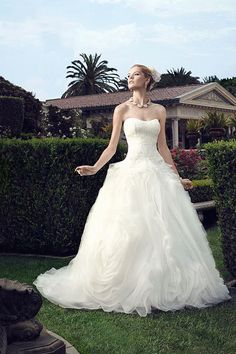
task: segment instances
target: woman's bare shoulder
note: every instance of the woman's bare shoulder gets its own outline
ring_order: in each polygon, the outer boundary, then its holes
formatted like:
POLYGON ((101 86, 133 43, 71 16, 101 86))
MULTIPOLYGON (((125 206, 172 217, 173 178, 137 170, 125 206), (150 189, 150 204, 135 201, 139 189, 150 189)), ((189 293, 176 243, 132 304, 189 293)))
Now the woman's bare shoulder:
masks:
POLYGON ((165 106, 162 105, 157 103, 153 103, 152 105, 154 109, 158 112, 162 112, 162 111, 166 110, 165 106))
POLYGON ((165 122, 166 116, 166 110, 165 106, 164 106, 160 104, 154 103, 153 110, 156 117, 158 117, 160 123, 165 122))
POLYGON ((114 111, 119 114, 122 115, 123 115, 127 112, 128 108, 129 108, 128 103, 126 100, 125 102, 123 102, 119 104, 116 107, 115 105, 115 109, 114 111))
POLYGON ((128 101, 129 100, 125 101, 119 104, 114 108, 117 110, 122 111, 127 109, 128 107, 128 101))

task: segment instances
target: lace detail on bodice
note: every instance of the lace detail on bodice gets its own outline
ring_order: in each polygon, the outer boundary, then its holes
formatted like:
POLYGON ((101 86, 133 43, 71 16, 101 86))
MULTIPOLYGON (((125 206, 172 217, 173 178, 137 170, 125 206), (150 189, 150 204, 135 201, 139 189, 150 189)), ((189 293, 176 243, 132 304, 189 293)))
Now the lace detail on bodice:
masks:
POLYGON ((162 158, 158 151, 156 146, 157 142, 158 135, 160 131, 160 124, 158 119, 146 120, 145 121, 134 117, 130 117, 125 120, 123 126, 124 131, 126 138, 128 146, 128 150, 127 154, 126 159, 147 157, 162 158))

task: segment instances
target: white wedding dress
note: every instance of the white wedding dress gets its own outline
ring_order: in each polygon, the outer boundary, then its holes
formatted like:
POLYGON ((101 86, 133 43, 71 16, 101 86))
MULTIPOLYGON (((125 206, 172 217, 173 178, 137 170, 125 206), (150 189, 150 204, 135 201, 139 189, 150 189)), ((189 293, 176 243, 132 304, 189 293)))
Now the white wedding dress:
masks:
POLYGON ((166 163, 158 151, 156 145, 157 136, 160 130, 159 119, 144 121, 134 117, 126 119, 123 126, 128 144, 128 151, 124 160, 109 164, 105 180, 91 209, 87 218, 78 252, 68 265, 58 269, 53 268, 37 277, 34 283, 43 296, 52 302, 66 308, 87 309, 101 309, 108 311, 131 313, 136 311, 140 316, 145 316, 154 309, 172 311, 187 307, 203 308, 230 299, 229 291, 215 266, 213 256, 206 237, 206 232, 191 202, 189 195, 170 165, 166 163))

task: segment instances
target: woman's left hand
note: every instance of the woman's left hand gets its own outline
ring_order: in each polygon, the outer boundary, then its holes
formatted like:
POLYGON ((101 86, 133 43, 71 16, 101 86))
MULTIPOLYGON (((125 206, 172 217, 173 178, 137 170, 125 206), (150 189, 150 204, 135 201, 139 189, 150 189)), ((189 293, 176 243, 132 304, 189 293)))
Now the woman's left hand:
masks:
POLYGON ((185 189, 191 189, 193 188, 193 184, 192 181, 186 178, 182 178, 181 181, 182 184, 185 189))

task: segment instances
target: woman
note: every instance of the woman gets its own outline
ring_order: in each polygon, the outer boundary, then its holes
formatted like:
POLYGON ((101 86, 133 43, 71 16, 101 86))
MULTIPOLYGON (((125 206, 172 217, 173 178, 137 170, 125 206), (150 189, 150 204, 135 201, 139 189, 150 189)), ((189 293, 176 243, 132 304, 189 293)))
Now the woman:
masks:
POLYGON ((154 309, 173 311, 187 307, 203 308, 230 299, 229 292, 218 272, 206 236, 206 232, 197 215, 186 189, 192 188, 192 182, 186 178, 180 179, 166 142, 165 132, 166 110, 162 105, 151 103, 147 93, 155 82, 160 80, 160 75, 156 70, 136 63, 130 70, 128 76, 128 87, 133 93, 133 97, 115 107, 113 117, 113 127, 109 144, 94 165, 80 165, 74 170, 82 176, 94 175, 109 161, 116 151, 122 125, 128 142, 128 151, 124 160, 109 165, 105 180, 91 209, 86 221, 78 252, 68 265, 57 270, 53 268, 38 277, 34 282, 40 292, 50 301, 63 307, 82 309, 101 309, 108 311, 131 313, 136 311, 140 316, 145 316, 154 309))

